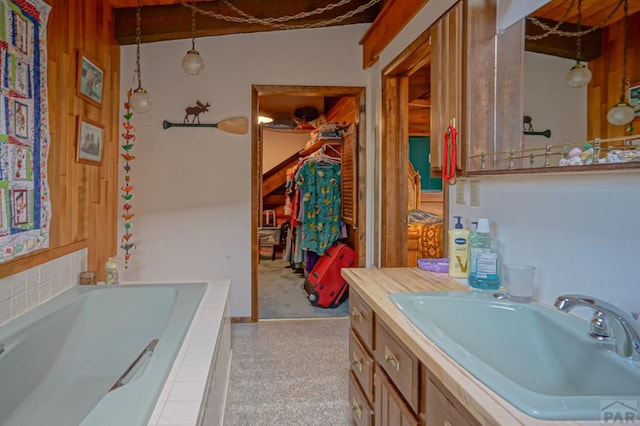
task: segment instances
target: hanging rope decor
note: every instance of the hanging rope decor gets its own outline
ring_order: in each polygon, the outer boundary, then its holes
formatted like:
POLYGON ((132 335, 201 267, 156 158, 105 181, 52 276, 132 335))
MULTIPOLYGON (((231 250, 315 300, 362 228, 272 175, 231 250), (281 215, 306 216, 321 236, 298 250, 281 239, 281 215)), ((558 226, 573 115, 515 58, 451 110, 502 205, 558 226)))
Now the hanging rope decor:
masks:
POLYGON ((123 141, 121 157, 125 160, 124 170, 125 172, 124 178, 125 182, 121 189, 124 202, 122 207, 123 209, 122 217, 124 220, 124 233, 121 240, 121 249, 124 249, 125 270, 128 266, 128 262, 131 256, 131 251, 136 245, 130 240, 133 235, 131 232, 132 219, 136 216, 131 211, 132 206, 130 202, 133 198, 133 193, 134 187, 131 183, 131 177, 130 173, 131 169, 130 162, 136 158, 130 153, 134 147, 135 135, 135 127, 130 123, 133 113, 129 102, 132 94, 131 89, 127 93, 127 99, 124 105, 125 110, 122 135, 123 141))
POLYGON ((259 24, 282 30, 289 29, 317 28, 332 25, 341 22, 362 12, 377 4, 381 0, 371 0, 355 9, 336 17, 309 24, 287 24, 287 22, 304 18, 315 15, 320 15, 335 8, 348 4, 352 0, 339 0, 324 7, 317 8, 312 11, 298 13, 294 15, 279 17, 261 18, 253 16, 243 11, 226 0, 222 0, 222 3, 233 10, 238 16, 232 16, 223 14, 208 10, 201 9, 192 3, 190 4, 185 0, 179 0, 183 7, 189 8, 201 15, 220 20, 236 23, 259 24))

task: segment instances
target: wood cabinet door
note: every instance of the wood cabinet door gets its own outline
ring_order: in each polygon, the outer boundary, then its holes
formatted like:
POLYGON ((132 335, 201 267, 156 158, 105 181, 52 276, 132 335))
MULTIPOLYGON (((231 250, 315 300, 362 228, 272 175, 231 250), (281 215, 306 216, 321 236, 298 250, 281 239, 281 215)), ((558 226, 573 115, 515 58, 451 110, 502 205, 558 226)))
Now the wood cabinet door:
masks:
MULTIPOLYGON (((462 107, 462 71, 463 53, 462 49, 463 11, 463 2, 460 1, 434 24, 431 31, 431 138, 431 175, 441 176, 444 154, 443 149, 444 136, 449 124, 460 130, 462 107)), ((461 164, 461 150, 457 149, 457 165, 461 164)), ((458 141, 462 140, 459 132, 458 141)))
POLYGON ((376 426, 419 426, 419 421, 416 416, 406 403, 384 372, 380 368, 376 367, 376 371, 374 375, 375 389, 375 400, 374 417, 376 426))

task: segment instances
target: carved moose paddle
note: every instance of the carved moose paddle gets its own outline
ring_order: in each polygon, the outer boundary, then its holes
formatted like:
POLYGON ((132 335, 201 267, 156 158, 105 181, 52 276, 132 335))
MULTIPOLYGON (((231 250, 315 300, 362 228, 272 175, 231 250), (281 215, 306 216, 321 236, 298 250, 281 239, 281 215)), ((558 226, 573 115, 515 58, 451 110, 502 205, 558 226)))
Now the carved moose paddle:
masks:
POLYGON ((248 131, 248 122, 247 118, 232 118, 223 120, 217 123, 207 124, 201 124, 198 116, 202 113, 207 112, 210 105, 208 102, 204 104, 199 101, 196 101, 196 106, 187 107, 185 111, 186 113, 183 123, 175 123, 164 120, 163 123, 163 129, 167 129, 171 127, 213 127, 229 133, 238 134, 246 134, 248 131), (189 122, 189 117, 192 116, 191 122, 189 122))
POLYGON ((236 118, 232 118, 223 120, 217 123, 206 124, 192 123, 173 123, 166 120, 163 121, 163 129, 167 129, 171 127, 210 127, 217 128, 225 132, 235 134, 246 134, 248 131, 248 119, 244 117, 240 117, 236 118))

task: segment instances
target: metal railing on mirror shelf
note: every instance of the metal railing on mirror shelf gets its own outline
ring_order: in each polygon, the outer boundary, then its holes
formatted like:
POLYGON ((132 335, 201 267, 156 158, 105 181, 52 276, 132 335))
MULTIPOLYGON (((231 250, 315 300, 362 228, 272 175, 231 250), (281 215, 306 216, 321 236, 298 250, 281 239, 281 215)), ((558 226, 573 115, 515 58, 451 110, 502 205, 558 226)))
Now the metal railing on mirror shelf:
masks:
POLYGON ((640 162, 640 134, 627 136, 603 139, 597 138, 583 142, 568 143, 552 145, 548 144, 542 147, 527 148, 496 152, 483 152, 478 154, 470 155, 471 162, 477 164, 477 160, 480 160, 479 168, 470 168, 470 170, 480 171, 503 170, 511 170, 571 166, 587 166, 595 164, 612 164, 619 163, 640 162), (494 166, 491 170, 487 165, 490 160, 494 166), (542 164, 535 164, 538 158, 543 160, 542 164))

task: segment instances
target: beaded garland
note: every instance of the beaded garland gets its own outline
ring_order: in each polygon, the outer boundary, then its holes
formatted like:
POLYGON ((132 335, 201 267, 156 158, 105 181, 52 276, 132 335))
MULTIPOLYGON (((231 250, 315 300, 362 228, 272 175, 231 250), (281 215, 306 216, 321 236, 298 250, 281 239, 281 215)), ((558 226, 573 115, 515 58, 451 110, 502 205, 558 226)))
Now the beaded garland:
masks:
POLYGON ((128 267, 128 262, 131 257, 131 250, 135 249, 135 244, 131 239, 133 235, 131 232, 132 220, 136 215, 131 212, 134 186, 131 183, 131 174, 130 176, 131 167, 130 162, 136 159, 131 153, 134 146, 135 136, 134 132, 135 128, 130 121, 133 115, 130 105, 131 89, 127 94, 127 99, 124 105, 125 111, 123 125, 124 132, 122 133, 123 143, 121 157, 125 160, 124 169, 125 173, 124 178, 125 183, 121 188, 122 193, 121 196, 124 201, 122 208, 123 210, 122 217, 124 220, 124 233, 121 240, 121 247, 124 251, 125 269, 128 267))

